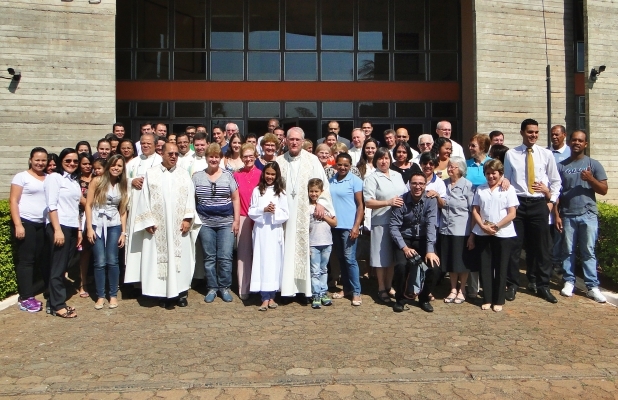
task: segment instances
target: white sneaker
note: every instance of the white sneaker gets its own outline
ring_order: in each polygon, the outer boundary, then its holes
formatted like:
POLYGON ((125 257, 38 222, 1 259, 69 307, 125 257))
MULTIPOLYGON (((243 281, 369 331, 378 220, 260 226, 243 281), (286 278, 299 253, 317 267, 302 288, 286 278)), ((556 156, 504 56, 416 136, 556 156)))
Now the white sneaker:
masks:
POLYGON ((596 288, 589 289, 587 292, 587 296, 590 298, 594 299, 596 302, 601 303, 605 303, 606 301, 606 297, 601 293, 599 289, 595 287, 596 288))
POLYGON ((574 288, 574 284, 573 284, 569 282, 565 282, 564 286, 560 293, 564 296, 567 297, 572 297, 574 288))

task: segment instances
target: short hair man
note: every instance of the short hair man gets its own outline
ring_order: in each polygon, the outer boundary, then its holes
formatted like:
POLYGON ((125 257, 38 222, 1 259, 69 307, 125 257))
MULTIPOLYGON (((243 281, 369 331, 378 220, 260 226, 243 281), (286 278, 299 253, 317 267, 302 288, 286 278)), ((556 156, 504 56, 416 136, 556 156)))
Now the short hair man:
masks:
MULTIPOLYGON (((145 122, 140 124, 140 137, 145 134, 150 134, 154 135, 154 130, 151 123, 149 122, 145 122)), ((142 150, 140 140, 136 141, 136 147, 138 151, 138 155, 142 155, 142 150)))
POLYGON ((278 154, 283 154, 288 151, 288 147, 287 144, 285 130, 281 127, 279 126, 274 129, 273 133, 279 140, 279 150, 278 154))
POLYGON ((177 162, 177 165, 182 168, 187 169, 187 165, 191 162, 191 158, 194 153, 190 148, 190 144, 188 135, 186 132, 182 132, 176 135, 176 144, 178 147, 179 154, 177 162))
POLYGON ((207 135, 207 130, 205 126, 203 125, 197 125, 196 128, 196 133, 202 133, 207 135))
MULTIPOLYGON (((328 133, 333 133, 337 135, 337 142, 343 143, 344 144, 349 148, 351 147, 350 142, 349 140, 339 135, 340 129, 339 123, 337 121, 333 120, 328 123, 328 133)), ((324 142, 325 138, 320 138, 317 143, 320 144, 324 142)))
POLYGON ((161 122, 156 124, 154 130, 155 130, 155 134, 160 138, 164 138, 167 137, 167 125, 161 122))
POLYGON ((361 122, 361 128, 365 136, 365 140, 371 137, 373 131, 373 127, 371 121, 367 120, 361 122))
MULTIPOLYGON (((396 140, 397 142, 401 141, 408 143, 410 138, 408 132, 406 128, 401 127, 396 130, 396 140)), ((413 159, 419 156, 419 153, 417 152, 412 148, 410 148, 412 155, 411 159, 413 159)))
POLYGON ((504 145, 504 134, 500 131, 495 130, 495 131, 490 132, 489 136, 491 142, 491 146, 496 145, 504 145))
POLYGON ((413 158, 413 162, 420 165, 420 156, 426 152, 430 152, 434 144, 434 140, 432 134, 421 134, 418 138, 418 146, 419 152, 418 156, 413 158))
POLYGON ((115 123, 114 125, 113 123, 113 127, 112 131, 114 135, 120 139, 124 138, 125 134, 125 128, 123 124, 121 123, 115 123))
POLYGON ((227 151, 228 145, 224 130, 219 126, 214 126, 212 129, 212 136, 213 142, 219 144, 224 154, 227 151))
POLYGON ((239 129, 237 124, 230 122, 231 123, 227 123, 225 127, 225 131, 227 138, 228 142, 231 137, 231 136, 235 134, 240 134, 239 129))
POLYGON ((167 141, 168 140, 164 137, 161 137, 157 136, 155 140, 156 140, 155 149, 156 154, 161 155, 162 155, 163 147, 167 141))
POLYGON ((352 139, 351 144, 353 145, 349 148, 348 153, 352 159, 351 165, 356 166, 361 157, 362 151, 362 147, 364 143, 365 139, 365 134, 361 128, 354 128, 351 135, 352 139))
POLYGON ((207 164, 205 155, 206 149, 208 145, 207 136, 201 132, 197 132, 194 137, 194 141, 193 143, 195 150, 193 154, 188 158, 184 159, 182 163, 179 162, 178 165, 188 171, 190 176, 191 176, 196 172, 207 168, 207 164))
POLYGON ((532 119, 526 119, 521 124, 522 144, 508 151, 505 156, 504 175, 515 189, 520 204, 513 222, 517 234, 512 250, 507 273, 507 290, 505 298, 510 301, 514 300, 517 290, 520 285, 519 274, 519 266, 521 251, 525 241, 527 254, 531 254, 531 258, 526 256, 527 274, 531 290, 536 289, 537 295, 551 303, 556 303, 557 299, 552 295, 549 289, 549 283, 552 268, 550 255, 551 243, 548 220, 549 216, 560 193, 561 181, 554 158, 550 151, 536 144, 539 134, 538 122, 532 119), (549 187, 549 200, 543 192, 545 186, 549 187))
POLYGON ((451 158, 456 156, 461 157, 465 159, 464 151, 461 145, 456 142, 451 138, 452 130, 452 124, 448 121, 439 121, 436 127, 436 132, 439 137, 444 137, 450 139, 452 145, 452 149, 451 158))
POLYGON ((391 154, 391 158, 393 158, 393 150, 396 144, 396 131, 392 129, 386 129, 383 134, 386 147, 389 151, 391 154))
POLYGON ((595 194, 606 195, 608 190, 607 176, 603 167, 598 161, 586 156, 584 152, 587 145, 587 136, 584 131, 578 130, 572 133, 570 137, 570 145, 571 153, 570 157, 560 162, 557 167, 562 183, 562 191, 558 204, 559 212, 554 211, 557 229, 564 233, 564 247, 566 251, 563 262, 563 272, 564 288, 560 291, 563 296, 571 297, 575 283, 575 270, 576 248, 579 247, 583 270, 585 284, 588 290, 586 295, 600 303, 605 303, 606 299, 599 289, 599 281, 597 275, 597 265, 594 251, 598 232, 598 211, 595 194))
POLYGON ((190 143, 193 143, 193 138, 196 132, 196 127, 194 126, 188 126, 185 128, 185 132, 187 135, 190 143))

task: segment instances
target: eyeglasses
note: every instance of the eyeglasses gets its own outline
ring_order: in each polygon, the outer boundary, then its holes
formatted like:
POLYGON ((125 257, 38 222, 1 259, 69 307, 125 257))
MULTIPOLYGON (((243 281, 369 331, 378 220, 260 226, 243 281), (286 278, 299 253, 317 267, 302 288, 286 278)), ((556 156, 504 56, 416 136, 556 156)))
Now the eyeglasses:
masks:
POLYGON ((165 153, 170 157, 174 156, 178 157, 179 155, 179 153, 177 152, 167 152, 169 153, 165 153))
POLYGON ((422 147, 429 147, 433 146, 433 143, 420 143, 419 146, 422 147))
POLYGON ((413 186, 417 186, 421 187, 426 185, 425 183, 413 182, 411 182, 410 185, 413 186))
POLYGON ((244 155, 243 154, 242 159, 251 159, 255 157, 254 155, 244 155))
POLYGON ((78 164, 78 160, 76 159, 66 159, 62 161, 66 164, 78 164))
POLYGON ((447 169, 455 169, 460 168, 456 165, 449 165, 448 164, 447 169))

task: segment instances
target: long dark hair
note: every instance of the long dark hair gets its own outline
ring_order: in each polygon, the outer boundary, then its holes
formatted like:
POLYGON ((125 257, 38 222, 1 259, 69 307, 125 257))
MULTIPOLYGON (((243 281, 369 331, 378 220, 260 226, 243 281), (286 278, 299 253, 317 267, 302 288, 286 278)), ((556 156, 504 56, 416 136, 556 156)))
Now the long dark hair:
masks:
POLYGON ((47 164, 49 164, 49 155, 46 149, 42 147, 35 147, 31 150, 30 155, 30 156, 28 160, 28 169, 31 169, 32 167, 30 160, 33 158, 36 153, 45 153, 48 159, 48 163, 46 164, 45 171, 44 170, 45 174, 47 169, 47 164))
MULTIPOLYGON (((80 179, 83 175, 81 169, 81 163, 84 158, 87 158, 92 166, 94 160, 93 156, 87 153, 83 152, 83 153, 78 154, 78 176, 80 179)), ((92 169, 91 172, 92 174, 92 169)))
MULTIPOLYGON (((232 141, 236 138, 238 138, 242 146, 243 140, 242 142, 242 138, 239 133, 235 133, 229 138, 228 143, 228 148, 225 154, 226 159, 227 158, 230 158, 233 154, 233 150, 231 145, 232 141)), ((239 154, 240 152, 242 150, 239 150, 239 154)))
POLYGON ((433 157, 439 160, 440 150, 446 143, 452 143, 450 139, 444 137, 440 137, 435 140, 433 147, 432 145, 431 153, 435 156, 433 157))
MULTIPOLYGON (((61 152, 59 156, 59 163, 57 163, 56 172, 62 175, 64 175, 65 170, 64 169, 63 165, 63 161, 66 156, 70 154, 77 154, 77 151, 73 148, 66 148, 61 151, 61 152)), ((72 180, 73 179, 77 179, 76 178, 79 172, 79 162, 76 169, 71 175, 72 180)))
POLYGON ((371 137, 367 139, 366 139, 362 147, 361 155, 357 165, 356 165, 360 173, 362 178, 364 178, 367 170, 366 166, 369 161, 365 153, 365 148, 368 143, 374 143, 376 147, 376 152, 379 147, 379 144, 377 140, 371 137))
POLYGON ((131 139, 127 138, 123 138, 123 139, 119 141, 116 154, 121 154, 120 149, 123 143, 128 142, 130 143, 133 149, 133 158, 137 157, 138 155, 138 153, 136 145, 131 139))
POLYGON ((258 186, 261 196, 264 195, 268 186, 265 180, 265 173, 267 169, 273 169, 276 173, 275 179, 273 183, 273 189, 276 195, 278 196, 284 193, 285 189, 285 184, 282 178, 280 167, 276 161, 266 163, 262 172, 258 186))
POLYGON ((92 154, 91 147, 90 143, 87 141, 80 141, 76 144, 75 149, 77 152, 79 148, 79 147, 83 145, 86 145, 88 148, 88 154, 92 154))
POLYGON ((55 169, 51 172, 58 172, 58 167, 60 164, 60 160, 57 154, 53 153, 48 153, 48 159, 46 169, 47 172, 47 168, 51 162, 52 160, 55 164, 55 169))

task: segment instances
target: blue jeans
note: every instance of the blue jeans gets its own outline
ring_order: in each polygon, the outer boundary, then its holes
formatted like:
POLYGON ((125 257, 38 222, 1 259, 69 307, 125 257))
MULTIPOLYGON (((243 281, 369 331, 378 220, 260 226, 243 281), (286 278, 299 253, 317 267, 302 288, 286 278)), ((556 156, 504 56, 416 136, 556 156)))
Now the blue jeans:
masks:
POLYGON ((328 270, 327 266, 332 249, 332 245, 326 245, 322 246, 310 246, 310 265, 311 283, 312 295, 319 297, 325 295, 328 289, 328 270))
POLYGON ((276 291, 268 291, 270 292, 265 291, 261 291, 260 294, 262 303, 263 302, 273 300, 274 300, 276 295, 276 291))
POLYGON ((564 273, 562 278, 566 282, 575 283, 575 262, 576 256, 575 251, 578 245, 583 266, 584 279, 587 289, 595 288, 599 286, 597 274, 597 263, 594 251, 598 233, 598 220, 596 215, 590 211, 580 216, 566 216, 562 218, 564 235, 563 240, 564 257, 563 264, 564 273))
POLYGON ((341 281, 342 279, 344 293, 350 293, 354 296, 359 296, 361 292, 361 288, 359 274, 359 267, 356 258, 356 251, 358 240, 354 240, 350 239, 350 230, 333 228, 332 230, 333 246, 340 263, 341 281))
MULTIPOLYGON (((106 268, 107 270, 107 277, 109 284, 109 297, 117 297, 119 282, 118 242, 122 231, 122 226, 107 227, 107 232, 103 231, 102 233, 104 237, 96 237, 95 242, 92 248, 94 261, 94 274, 97 298, 105 298, 106 268)), ((96 227, 92 227, 96 230, 96 227)))
POLYGON ((235 239, 231 224, 219 227, 209 227, 202 225, 199 234, 199 239, 202 245, 204 256, 204 264, 205 276, 208 289, 213 289, 217 290, 231 287, 232 281, 232 273, 233 251, 235 239))

